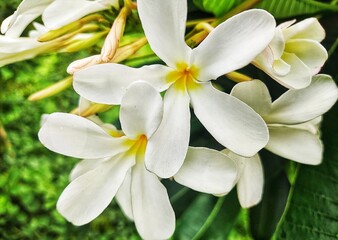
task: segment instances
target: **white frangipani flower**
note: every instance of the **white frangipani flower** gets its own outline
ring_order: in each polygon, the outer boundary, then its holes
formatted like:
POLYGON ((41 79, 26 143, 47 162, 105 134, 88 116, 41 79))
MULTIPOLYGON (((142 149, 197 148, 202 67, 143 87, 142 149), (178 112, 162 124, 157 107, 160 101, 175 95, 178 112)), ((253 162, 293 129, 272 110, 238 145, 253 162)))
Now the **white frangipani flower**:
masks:
POLYGON ((43 11, 55 0, 23 0, 20 4, 15 12, 10 16, 3 21, 1 25, 1 33, 6 35, 8 37, 15 38, 19 37, 29 24, 43 13, 43 11))
MULTIPOLYGON (((175 216, 168 197, 167 192, 157 176, 146 169, 144 164, 145 152, 148 147, 148 143, 160 123, 162 115, 162 100, 160 94, 148 84, 143 82, 136 82, 128 88, 122 100, 120 111, 120 118, 122 129, 126 135, 116 137, 113 128, 104 128, 87 119, 75 115, 63 113, 54 113, 49 116, 39 132, 39 138, 42 144, 53 151, 69 156, 85 159, 74 168, 71 174, 71 182, 62 193, 57 204, 58 211, 68 220, 77 225, 83 225, 93 220, 104 210, 115 196, 124 212, 129 218, 135 221, 136 227, 142 238, 147 239, 167 239, 173 234, 175 226, 175 216)), ((174 178, 180 183, 199 191, 215 194, 229 192, 234 185, 237 175, 236 164, 225 155, 217 151, 204 148, 190 148, 185 164, 174 178)))
POLYGON ((287 88, 298 89, 304 88, 310 84, 312 76, 318 73, 328 57, 327 50, 319 43, 325 38, 325 31, 316 18, 309 18, 295 24, 292 24, 296 21, 290 21, 280 24, 276 29, 275 37, 269 45, 253 62, 256 66, 266 72, 268 75, 287 88))
POLYGON ((269 92, 265 84, 257 80, 237 84, 232 90, 231 94, 251 106, 255 111, 261 115, 268 125, 270 138, 268 143, 265 148, 275 154, 300 163, 314 165, 321 164, 323 148, 318 132, 318 119, 320 122, 320 116, 330 109, 337 100, 338 94, 337 86, 330 76, 321 74, 313 77, 311 85, 303 89, 295 90, 289 90, 272 103, 269 92))
POLYGON ((153 0, 138 0, 138 7, 139 15, 147 38, 153 51, 168 65, 157 65, 145 66, 137 69, 117 64, 103 64, 87 68, 74 73, 74 87, 77 92, 91 101, 108 104, 119 104, 127 86, 131 83, 139 79, 145 80, 161 92, 167 89, 164 99, 164 115, 160 127, 149 141, 146 153, 146 168, 162 177, 169 177, 174 175, 182 165, 188 148, 190 129, 190 117, 189 104, 191 104, 197 117, 207 129, 222 145, 243 156, 252 156, 266 144, 268 140, 267 128, 263 120, 250 108, 235 98, 214 88, 210 81, 222 75, 247 65, 266 47, 273 37, 275 29, 275 20, 270 14, 262 10, 251 10, 238 14, 216 27, 202 43, 194 49, 189 48, 184 41, 185 24, 187 15, 187 1, 173 0, 169 1, 153 0))
POLYGON ((119 8, 119 1, 117 0, 67 0, 23 0, 18 7, 14 14, 5 19, 2 23, 1 28, 1 33, 7 35, 5 36, 15 38, 19 37, 30 23, 41 15, 45 26, 50 30, 56 29, 79 19, 89 14, 108 9, 112 7, 119 8))

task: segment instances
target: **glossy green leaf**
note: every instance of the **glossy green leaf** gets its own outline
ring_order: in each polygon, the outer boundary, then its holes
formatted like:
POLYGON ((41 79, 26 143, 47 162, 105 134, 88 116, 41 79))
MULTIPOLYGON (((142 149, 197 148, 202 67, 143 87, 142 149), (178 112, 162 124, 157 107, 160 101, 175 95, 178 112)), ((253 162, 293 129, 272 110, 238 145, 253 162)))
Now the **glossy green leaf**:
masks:
POLYGON ((282 0, 284 1, 276 0, 264 0, 255 7, 264 9, 268 11, 277 18, 285 18, 297 16, 302 15, 306 15, 313 14, 324 11, 333 11, 338 12, 338 5, 329 4, 311 0, 282 0))
POLYGON ((206 194, 199 194, 191 203, 182 215, 177 221, 177 227, 173 239, 185 240, 212 239, 226 239, 235 221, 240 209, 236 196, 235 191, 232 191, 229 195, 219 198, 206 194))
POLYGON ((193 0, 194 4, 201 9, 205 11, 213 14, 217 17, 219 17, 225 14, 226 13, 235 6, 242 2, 244 0, 193 0))
POLYGON ((304 165, 300 167, 298 176, 294 187, 293 194, 289 207, 281 224, 277 235, 277 239, 318 239, 322 240, 337 239, 338 233, 338 192, 337 188, 338 184, 338 127, 337 123, 338 113, 338 104, 324 117, 323 128, 323 140, 325 147, 324 159, 322 164, 317 167, 304 165))

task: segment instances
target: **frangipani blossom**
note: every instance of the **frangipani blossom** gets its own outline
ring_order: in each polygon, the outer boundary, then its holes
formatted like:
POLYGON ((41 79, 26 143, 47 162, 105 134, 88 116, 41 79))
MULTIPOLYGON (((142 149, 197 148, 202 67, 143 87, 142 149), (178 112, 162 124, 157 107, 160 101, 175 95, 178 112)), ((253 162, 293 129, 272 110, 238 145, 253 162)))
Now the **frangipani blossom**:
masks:
POLYGON ((269 45, 253 62, 256 66, 266 72, 271 77, 284 86, 288 88, 299 89, 306 87, 311 83, 312 76, 318 73, 328 57, 327 50, 319 43, 325 38, 325 31, 316 18, 308 18, 298 23, 294 24, 295 20, 286 22, 279 25, 276 29, 275 37, 269 45))
MULTIPOLYGON (((62 113, 54 113, 49 116, 39 132, 39 139, 46 147, 54 151, 65 155, 84 159, 73 170, 71 174, 71 182, 62 193, 57 204, 58 211, 68 220, 77 225, 83 225, 93 220, 105 209, 115 196, 124 212, 129 218, 135 221, 136 227, 143 239, 167 239, 173 234, 175 226, 175 216, 168 197, 167 192, 157 176, 146 169, 144 164, 145 152, 148 147, 148 143, 160 123, 162 115, 162 100, 160 94, 147 83, 137 82, 130 86, 122 100, 120 111, 120 118, 122 129, 125 135, 117 136, 113 128, 104 128, 87 119, 75 115, 62 113)), ((191 148, 187 156, 186 163, 174 178, 180 183, 199 191, 215 194, 230 191, 234 185, 237 174, 236 164, 225 155, 217 151, 203 148, 191 148)))
POLYGON ((322 159, 323 146, 318 133, 318 121, 322 115, 332 107, 337 100, 338 94, 337 86, 330 76, 326 75, 317 75, 313 77, 311 85, 303 89, 295 90, 289 90, 272 103, 269 92, 265 84, 257 80, 237 84, 232 90, 231 94, 251 106, 255 111, 261 115, 268 125, 270 138, 268 143, 265 148, 275 154, 294 161, 305 164, 316 165, 321 163, 322 159))
POLYGON ((104 10, 112 7, 119 8, 119 0, 70 0, 23 0, 18 7, 14 14, 5 19, 2 23, 1 28, 1 33, 9 37, 15 38, 19 37, 30 23, 41 15, 45 26, 50 30, 56 29, 81 18, 89 14, 104 10))
POLYGON ((108 104, 119 104, 127 86, 131 83, 139 79, 147 81, 159 91, 167 90, 164 99, 164 113, 162 122, 155 134, 149 141, 146 153, 146 165, 148 169, 161 177, 169 177, 174 175, 182 165, 188 148, 190 129, 190 116, 189 105, 191 104, 197 117, 218 142, 235 152, 244 156, 252 156, 266 144, 268 140, 267 128, 263 120, 250 108, 237 99, 214 88, 210 81, 224 74, 245 66, 255 58, 266 47, 273 37, 275 29, 275 22, 273 17, 264 10, 251 10, 238 14, 216 27, 202 43, 194 49, 187 46, 184 40, 185 26, 187 14, 187 1, 173 0, 169 1, 153 0, 138 0, 138 7, 139 15, 147 38, 152 49, 167 65, 154 65, 137 68, 132 68, 117 64, 102 64, 78 71, 74 75, 74 88, 78 93, 91 101, 108 104))

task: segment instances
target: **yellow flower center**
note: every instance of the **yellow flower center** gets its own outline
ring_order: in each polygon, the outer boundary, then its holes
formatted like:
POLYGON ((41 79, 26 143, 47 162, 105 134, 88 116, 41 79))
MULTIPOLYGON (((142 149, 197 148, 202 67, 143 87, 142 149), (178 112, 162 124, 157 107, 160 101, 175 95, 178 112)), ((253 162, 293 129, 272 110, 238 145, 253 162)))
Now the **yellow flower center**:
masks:
POLYGON ((128 154, 137 155, 138 159, 144 159, 144 156, 147 144, 147 137, 145 135, 141 135, 135 140, 133 140, 133 144, 129 150, 128 149, 128 154))
POLYGON ((198 68, 194 66, 190 66, 186 63, 178 63, 176 67, 176 70, 170 72, 167 76, 167 82, 172 83, 173 83, 176 90, 181 91, 185 91, 188 89, 190 90, 198 87, 199 85, 196 81, 197 77, 198 79, 198 74, 199 70, 198 68))

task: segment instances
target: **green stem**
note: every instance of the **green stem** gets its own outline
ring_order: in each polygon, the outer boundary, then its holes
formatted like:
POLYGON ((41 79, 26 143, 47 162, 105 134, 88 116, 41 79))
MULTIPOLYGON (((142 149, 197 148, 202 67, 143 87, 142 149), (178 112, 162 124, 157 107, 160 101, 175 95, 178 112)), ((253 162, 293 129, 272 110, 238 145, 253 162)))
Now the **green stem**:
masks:
POLYGON ((295 184, 297 180, 301 166, 301 164, 297 163, 296 171, 293 183, 292 184, 289 193, 286 205, 283 213, 281 217, 280 221, 279 221, 273 236, 272 239, 277 239, 277 235, 278 235, 281 229, 281 227, 284 221, 290 206, 293 196, 295 188, 295 184))
POLYGON ((197 240, 201 238, 208 229, 213 222, 217 216, 222 206, 225 199, 225 197, 223 196, 218 199, 213 209, 208 217, 202 226, 192 239, 193 240, 197 240))
POLYGON ((330 56, 334 53, 338 46, 338 37, 330 48, 328 52, 328 56, 330 59, 330 56))

